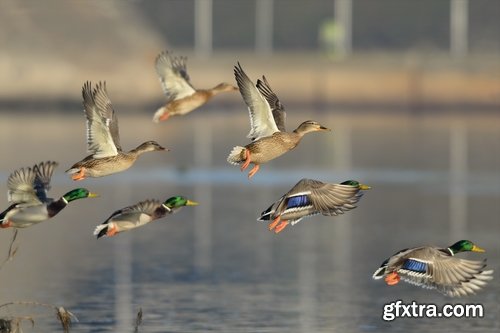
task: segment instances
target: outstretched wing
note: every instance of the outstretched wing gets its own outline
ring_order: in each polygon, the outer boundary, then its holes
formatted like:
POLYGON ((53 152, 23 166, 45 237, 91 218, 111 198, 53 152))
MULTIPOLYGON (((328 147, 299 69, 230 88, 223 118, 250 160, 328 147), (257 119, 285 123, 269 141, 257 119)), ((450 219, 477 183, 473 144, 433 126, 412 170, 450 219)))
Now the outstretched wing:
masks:
POLYGON ((162 51, 157 57, 155 63, 155 68, 159 78, 164 93, 167 97, 168 101, 179 99, 189 96, 195 93, 196 91, 190 82, 190 79, 186 69, 186 57, 174 57, 167 51, 162 51))
POLYGON ((157 208, 161 207, 161 202, 157 200, 152 199, 148 199, 122 209, 122 212, 138 212, 143 213, 149 215, 153 215, 157 208))
POLYGON ((285 123, 286 115, 284 107, 279 100, 277 96, 273 91, 270 86, 265 76, 263 76, 262 80, 258 79, 256 86, 261 94, 267 101, 272 111, 273 116, 275 123, 277 127, 280 131, 284 132, 286 131, 285 127, 285 123))
POLYGON ((152 199, 148 199, 140 202, 136 204, 123 208, 112 213, 111 216, 102 224, 107 224, 111 219, 117 217, 133 220, 140 217, 141 214, 145 214, 154 217, 157 210, 162 207, 162 203, 160 201, 152 199))
POLYGON ((47 193, 50 189, 50 181, 55 168, 58 166, 58 163, 53 161, 45 161, 47 162, 42 162, 34 166, 33 169, 35 176, 33 187, 35 191, 37 197, 41 202, 45 203, 49 201, 47 193))
POLYGON ((118 125, 117 119, 110 100, 107 94, 105 82, 99 82, 93 92, 90 82, 86 82, 82 89, 83 103, 87 121, 87 148, 88 152, 92 153, 94 158, 100 158, 117 155, 121 148, 119 140, 118 125))
POLYGON ((252 139, 254 141, 264 137, 270 136, 274 133, 279 131, 274 119, 271 108, 268 102, 253 83, 243 70, 239 62, 234 68, 234 73, 241 95, 247 106, 249 111, 250 124, 251 128, 247 137, 252 139))
POLYGON ((341 214, 356 207, 355 205, 363 195, 360 191, 358 187, 347 185, 325 183, 311 179, 302 179, 284 196, 288 199, 281 204, 287 206, 283 209, 289 209, 297 207, 307 208, 325 215, 336 215, 341 214))
POLYGON ((426 288, 435 289, 449 296, 464 296, 473 294, 484 286, 488 280, 492 280, 492 270, 485 270, 486 266, 486 260, 480 261, 473 261, 440 254, 433 248, 422 248, 421 250, 412 252, 410 257, 404 260, 397 272, 406 282, 426 288), (422 251, 435 253, 429 258, 423 259, 419 258, 422 251))
POLYGON ((17 203, 40 204, 42 203, 37 195, 37 191, 35 190, 34 185, 36 175, 36 171, 29 167, 21 168, 17 170, 10 174, 7 182, 8 192, 8 200, 10 204, 17 203))

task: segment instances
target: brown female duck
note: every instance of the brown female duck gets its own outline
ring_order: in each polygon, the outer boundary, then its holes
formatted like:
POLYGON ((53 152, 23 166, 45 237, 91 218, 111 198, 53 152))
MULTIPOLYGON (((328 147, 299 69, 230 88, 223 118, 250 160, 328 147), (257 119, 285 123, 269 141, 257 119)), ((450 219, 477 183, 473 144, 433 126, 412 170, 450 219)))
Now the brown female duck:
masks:
POLYGON ((163 51, 156 57, 155 66, 162 87, 167 99, 167 103, 156 111, 153 118, 154 123, 166 120, 171 116, 180 115, 184 115, 203 105, 216 95, 222 92, 228 92, 237 90, 239 89, 227 83, 221 83, 210 89, 195 89, 190 82, 190 79, 186 69, 186 57, 174 57, 167 51, 163 51))
POLYGON ((293 149, 298 145, 305 134, 317 131, 331 131, 317 122, 312 120, 305 121, 301 124, 292 132, 286 132, 284 124, 285 118, 284 108, 277 96, 272 90, 264 75, 262 79, 257 80, 257 85, 254 85, 239 63, 234 69, 235 77, 241 94, 248 107, 250 120, 251 129, 247 137, 252 139, 252 142, 244 147, 238 146, 233 148, 227 159, 229 163, 236 165, 243 163, 241 170, 245 170, 251 162, 255 165, 248 174, 249 179, 259 170, 260 164, 265 163, 280 156, 293 149))
POLYGON ((120 143, 117 117, 114 111, 106 90, 106 86, 105 82, 98 84, 92 92, 91 82, 86 82, 82 89, 83 101, 84 109, 87 120, 87 149, 91 154, 75 164, 65 172, 72 175, 72 180, 82 180, 88 177, 101 177, 123 171, 131 167, 140 155, 146 152, 153 151, 162 151, 166 149, 154 141, 148 141, 143 143, 136 148, 128 152, 123 152, 120 143))

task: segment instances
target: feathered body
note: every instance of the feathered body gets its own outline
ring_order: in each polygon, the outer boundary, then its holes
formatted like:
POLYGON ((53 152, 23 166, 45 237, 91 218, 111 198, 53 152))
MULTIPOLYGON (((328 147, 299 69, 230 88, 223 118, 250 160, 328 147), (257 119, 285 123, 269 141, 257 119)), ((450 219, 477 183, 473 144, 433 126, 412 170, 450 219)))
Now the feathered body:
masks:
POLYGON ((47 193, 50 188, 50 179, 58 162, 49 161, 42 162, 32 167, 18 169, 9 176, 8 183, 8 197, 10 205, 7 209, 0 214, 0 227, 5 228, 9 227, 24 228, 44 221, 56 215, 69 204, 68 203, 74 200, 87 197, 95 197, 97 195, 85 189, 77 189, 73 190, 56 200, 47 197, 47 193))
POLYGON ((283 132, 279 131, 255 141, 243 147, 239 146, 235 146, 228 157, 228 162, 234 165, 238 165, 247 161, 246 152, 248 150, 251 156, 251 162, 255 165, 263 164, 276 158, 284 154, 298 146, 304 134, 318 130, 316 128, 317 123, 313 121, 307 121, 302 124, 304 125, 302 130, 296 130, 292 132, 283 132))
POLYGON ((236 81, 243 99, 248 107, 251 129, 247 136, 253 142, 245 146, 237 146, 232 149, 227 159, 228 162, 234 165, 243 164, 241 168, 242 171, 246 169, 250 163, 254 164, 253 168, 249 173, 249 179, 259 170, 260 164, 265 163, 278 157, 293 149, 298 145, 305 134, 317 131, 329 131, 329 129, 314 121, 310 120, 304 122, 292 132, 285 132, 285 120, 286 116, 284 109, 277 96, 272 90, 266 78, 259 79, 255 86, 239 64, 234 69, 236 81))
POLYGON ((483 287, 492 277, 493 270, 486 270, 486 259, 481 261, 468 260, 455 257, 455 254, 468 251, 477 252, 484 252, 484 250, 467 240, 462 240, 447 248, 441 248, 433 246, 425 246, 401 250, 383 262, 381 266, 373 275, 374 280, 384 278, 388 285, 395 285, 401 280, 425 288, 434 289, 450 297, 471 295, 475 293, 483 287))
POLYGON ((360 191, 370 189, 370 187, 353 180, 349 180, 340 184, 326 183, 311 179, 302 179, 290 190, 263 212, 258 220, 261 221, 270 221, 269 229, 273 230, 277 233, 282 231, 289 224, 294 225, 304 218, 315 215, 320 214, 327 216, 335 216, 355 208, 357 203, 364 194, 360 191))
POLYGON ((88 177, 101 177, 123 171, 131 167, 140 155, 146 152, 155 151, 162 151, 166 149, 154 141, 148 141, 143 143, 136 148, 128 152, 123 151, 120 144, 118 121, 107 93, 105 83, 98 83, 94 90, 92 90, 91 83, 87 81, 82 88, 82 92, 84 109, 87 121, 87 151, 92 154, 73 165, 66 172, 72 175, 72 180, 82 180, 88 177))
POLYGON ((199 204, 180 196, 168 198, 164 203, 157 200, 149 199, 116 211, 107 219, 102 224, 97 226, 94 231, 94 235, 98 238, 105 236, 113 236, 121 232, 137 228, 156 220, 165 217, 166 215, 175 213, 184 206, 193 206, 199 204))
POLYGON ((95 178, 102 177, 127 170, 132 166, 140 155, 146 152, 166 150, 166 149, 160 146, 154 141, 149 141, 142 144, 138 147, 128 152, 120 152, 116 155, 99 158, 95 158, 94 155, 90 155, 71 166, 71 168, 66 171, 69 174, 74 174, 78 176, 73 176, 73 180, 82 180, 85 178, 91 177, 95 178), (78 175, 83 175, 82 179, 78 175))
POLYGON ((237 90, 237 88, 227 83, 221 83, 210 89, 195 89, 191 83, 186 67, 187 57, 173 57, 168 51, 163 51, 156 57, 155 66, 163 91, 167 98, 166 104, 157 110, 153 117, 153 122, 158 122, 166 120, 171 116, 184 115, 192 111, 206 103, 216 95, 223 92, 228 92, 237 90))

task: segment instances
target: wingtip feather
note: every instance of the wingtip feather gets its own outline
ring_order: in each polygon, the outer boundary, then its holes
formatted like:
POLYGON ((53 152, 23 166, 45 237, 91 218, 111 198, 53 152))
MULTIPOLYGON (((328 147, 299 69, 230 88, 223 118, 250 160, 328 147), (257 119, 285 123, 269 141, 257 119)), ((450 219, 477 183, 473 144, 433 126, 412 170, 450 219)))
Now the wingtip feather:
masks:
POLYGON ((235 146, 231 151, 227 158, 227 160, 230 164, 235 165, 239 165, 242 161, 242 151, 247 148, 240 146, 235 146))

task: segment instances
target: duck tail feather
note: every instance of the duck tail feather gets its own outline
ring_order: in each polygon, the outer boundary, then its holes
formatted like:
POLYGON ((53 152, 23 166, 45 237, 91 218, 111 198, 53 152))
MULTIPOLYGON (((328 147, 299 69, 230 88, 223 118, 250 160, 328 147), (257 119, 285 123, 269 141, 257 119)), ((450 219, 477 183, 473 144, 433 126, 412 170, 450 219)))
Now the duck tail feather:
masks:
POLYGON ((166 112, 166 108, 164 106, 157 109, 157 110, 154 114, 153 118, 153 122, 158 123, 160 122, 161 118, 165 113, 166 112))
POLYGON ((239 146, 235 146, 232 150, 227 158, 227 160, 230 164, 237 165, 238 165, 243 162, 243 156, 244 150, 247 148, 239 146))
POLYGON ((96 227, 93 233, 94 236, 97 236, 97 240, 98 239, 106 235, 108 230, 108 224, 101 224, 96 227))
POLYGON ((258 221, 267 221, 271 220, 271 216, 273 212, 272 210, 272 206, 266 210, 262 212, 260 216, 257 220, 258 221))

